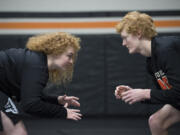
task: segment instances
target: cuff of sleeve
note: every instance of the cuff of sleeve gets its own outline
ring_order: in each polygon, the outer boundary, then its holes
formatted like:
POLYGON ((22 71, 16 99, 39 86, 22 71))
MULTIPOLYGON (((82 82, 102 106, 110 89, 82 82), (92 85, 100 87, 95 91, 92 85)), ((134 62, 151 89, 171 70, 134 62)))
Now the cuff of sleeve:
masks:
POLYGON ((58 101, 58 96, 50 96, 52 97, 48 100, 52 103, 58 105, 59 104, 58 101))
POLYGON ((67 109, 61 106, 60 112, 58 113, 58 117, 65 118, 66 120, 67 116, 67 109))

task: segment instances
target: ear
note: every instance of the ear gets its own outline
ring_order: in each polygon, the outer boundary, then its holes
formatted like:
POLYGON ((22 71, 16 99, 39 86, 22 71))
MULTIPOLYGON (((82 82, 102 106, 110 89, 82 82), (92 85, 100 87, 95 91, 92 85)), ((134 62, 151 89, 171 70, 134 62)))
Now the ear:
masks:
POLYGON ((142 32, 140 31, 137 32, 137 36, 140 40, 142 37, 142 32))

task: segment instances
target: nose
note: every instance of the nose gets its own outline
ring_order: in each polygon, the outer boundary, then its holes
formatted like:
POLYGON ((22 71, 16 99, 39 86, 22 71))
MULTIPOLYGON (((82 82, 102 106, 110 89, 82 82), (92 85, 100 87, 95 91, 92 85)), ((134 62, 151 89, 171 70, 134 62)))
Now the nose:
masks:
POLYGON ((70 59, 69 63, 72 64, 73 64, 73 59, 70 59))
POLYGON ((126 45, 126 41, 124 40, 123 39, 122 45, 125 46, 126 45))

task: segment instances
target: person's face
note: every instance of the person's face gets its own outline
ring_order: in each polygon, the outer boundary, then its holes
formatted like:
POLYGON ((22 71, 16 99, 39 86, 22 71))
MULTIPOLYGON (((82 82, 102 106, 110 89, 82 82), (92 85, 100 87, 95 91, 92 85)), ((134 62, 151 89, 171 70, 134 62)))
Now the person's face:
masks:
POLYGON ((123 41, 122 45, 126 47, 129 51, 130 54, 134 53, 138 53, 139 51, 139 37, 138 36, 127 33, 125 29, 121 32, 121 36, 123 41))
POLYGON ((58 69, 66 70, 67 68, 68 67, 73 65, 74 59, 73 60, 75 53, 75 51, 73 47, 69 47, 64 51, 65 52, 59 55, 55 56, 54 55, 53 62, 53 68, 58 69))

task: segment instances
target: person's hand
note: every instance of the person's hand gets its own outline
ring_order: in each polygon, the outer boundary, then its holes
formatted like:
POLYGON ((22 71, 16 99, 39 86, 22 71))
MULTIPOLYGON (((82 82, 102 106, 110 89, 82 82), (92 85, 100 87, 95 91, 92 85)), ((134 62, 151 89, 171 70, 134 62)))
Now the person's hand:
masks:
POLYGON ((15 126, 13 123, 10 119, 10 118, 7 117, 6 114, 1 111, 2 125, 4 130, 3 131, 2 135, 27 135, 27 132, 23 123, 22 122, 18 122, 15 126))
POLYGON ((76 121, 81 120, 82 114, 80 114, 80 110, 76 109, 70 109, 66 108, 67 110, 67 119, 75 120, 76 121))
POLYGON ((58 99, 59 104, 65 105, 66 103, 71 106, 80 107, 80 103, 78 102, 79 98, 74 96, 69 96, 63 95, 65 96, 59 96, 58 99))
POLYGON ((127 91, 133 88, 130 87, 125 85, 120 85, 116 87, 115 93, 114 93, 117 99, 121 99, 122 96, 121 96, 123 92, 127 91))
POLYGON ((137 102, 142 101, 146 99, 150 99, 150 89, 133 89, 129 90, 125 92, 124 92, 121 94, 122 98, 123 101, 129 104, 133 104, 137 102))

